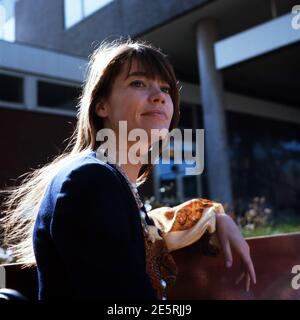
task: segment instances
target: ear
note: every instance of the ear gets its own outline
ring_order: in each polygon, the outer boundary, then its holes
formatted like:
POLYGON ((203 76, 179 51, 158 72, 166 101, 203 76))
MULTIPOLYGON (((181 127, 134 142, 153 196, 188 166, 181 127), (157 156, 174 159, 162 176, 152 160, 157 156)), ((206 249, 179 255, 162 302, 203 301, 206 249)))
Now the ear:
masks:
POLYGON ((106 118, 108 115, 108 107, 107 103, 99 102, 96 105, 95 112, 98 116, 102 118, 106 118))

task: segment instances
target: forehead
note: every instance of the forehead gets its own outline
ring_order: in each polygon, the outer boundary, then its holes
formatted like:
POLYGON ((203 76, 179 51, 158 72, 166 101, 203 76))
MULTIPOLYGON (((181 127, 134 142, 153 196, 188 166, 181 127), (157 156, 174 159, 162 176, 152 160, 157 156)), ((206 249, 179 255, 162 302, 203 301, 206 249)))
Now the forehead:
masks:
POLYGON ((128 60, 123 64, 121 72, 122 78, 125 80, 131 76, 143 76, 152 80, 156 80, 163 81, 170 83, 170 80, 165 71, 161 71, 163 70, 157 65, 151 61, 146 61, 142 59, 133 58, 128 60))

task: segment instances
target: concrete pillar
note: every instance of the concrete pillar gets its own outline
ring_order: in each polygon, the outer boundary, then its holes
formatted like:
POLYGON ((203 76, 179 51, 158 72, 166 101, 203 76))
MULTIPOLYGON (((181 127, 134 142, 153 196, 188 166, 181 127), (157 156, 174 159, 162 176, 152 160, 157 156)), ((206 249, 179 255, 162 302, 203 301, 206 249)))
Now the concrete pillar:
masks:
POLYGON ((217 28, 216 21, 212 19, 204 19, 199 22, 196 29, 198 62, 200 79, 200 87, 202 99, 203 116, 205 133, 205 167, 208 172, 208 178, 210 197, 213 200, 232 205, 232 193, 230 169, 229 156, 228 152, 225 113, 223 91, 222 77, 220 71, 216 70, 215 63, 214 44, 217 39, 217 28))

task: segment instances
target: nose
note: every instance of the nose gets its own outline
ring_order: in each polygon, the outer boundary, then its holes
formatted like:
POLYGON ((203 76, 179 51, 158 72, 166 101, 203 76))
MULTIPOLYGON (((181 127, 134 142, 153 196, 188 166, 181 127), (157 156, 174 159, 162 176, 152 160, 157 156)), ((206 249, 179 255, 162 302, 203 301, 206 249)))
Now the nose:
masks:
POLYGON ((161 90, 160 87, 156 87, 156 86, 152 88, 150 94, 150 99, 152 103, 157 104, 164 104, 165 102, 165 98, 164 94, 161 90))

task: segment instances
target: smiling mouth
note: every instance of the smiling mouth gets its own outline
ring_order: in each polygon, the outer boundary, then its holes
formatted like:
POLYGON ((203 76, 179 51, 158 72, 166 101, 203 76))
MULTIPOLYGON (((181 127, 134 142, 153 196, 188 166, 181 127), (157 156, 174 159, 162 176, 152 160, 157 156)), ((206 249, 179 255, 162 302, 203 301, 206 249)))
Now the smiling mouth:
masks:
POLYGON ((141 114, 144 116, 156 117, 160 119, 166 120, 167 118, 165 113, 157 111, 153 111, 145 113, 141 114))

